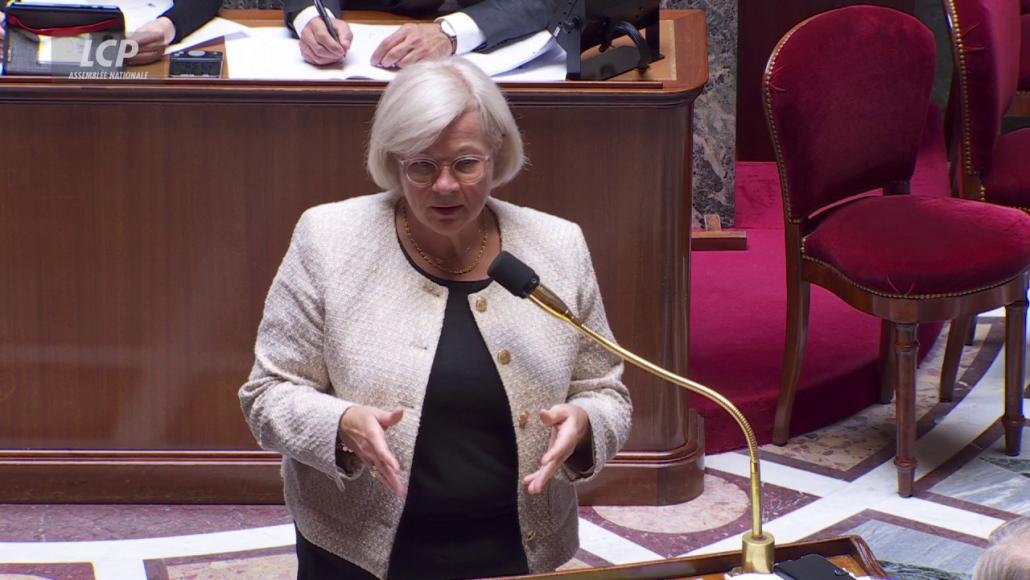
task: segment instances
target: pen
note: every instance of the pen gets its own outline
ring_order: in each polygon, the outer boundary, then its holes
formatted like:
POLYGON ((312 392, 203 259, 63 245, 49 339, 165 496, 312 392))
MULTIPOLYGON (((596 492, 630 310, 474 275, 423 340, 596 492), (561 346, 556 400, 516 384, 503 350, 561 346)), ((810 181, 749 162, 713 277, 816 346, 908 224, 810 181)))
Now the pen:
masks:
POLYGON ((340 43, 340 39, 337 30, 333 24, 328 12, 321 0, 314 0, 314 4, 318 13, 332 38, 338 43, 340 43))

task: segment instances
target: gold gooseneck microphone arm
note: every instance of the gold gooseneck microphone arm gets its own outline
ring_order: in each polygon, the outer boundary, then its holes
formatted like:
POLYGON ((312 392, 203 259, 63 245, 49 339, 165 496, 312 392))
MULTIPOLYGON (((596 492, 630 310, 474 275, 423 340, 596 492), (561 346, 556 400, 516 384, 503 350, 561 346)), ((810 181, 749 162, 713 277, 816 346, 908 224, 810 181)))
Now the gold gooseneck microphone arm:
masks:
POLYGON ((752 507, 752 534, 743 536, 742 563, 741 571, 745 573, 771 573, 774 561, 774 539, 771 533, 762 531, 762 517, 759 462, 755 435, 747 420, 734 404, 713 389, 675 374, 644 359, 621 347, 583 324, 557 296, 541 283, 527 295, 529 299, 551 315, 568 324, 610 352, 640 368, 680 387, 713 401, 731 415, 745 435, 750 459, 750 491, 752 507))

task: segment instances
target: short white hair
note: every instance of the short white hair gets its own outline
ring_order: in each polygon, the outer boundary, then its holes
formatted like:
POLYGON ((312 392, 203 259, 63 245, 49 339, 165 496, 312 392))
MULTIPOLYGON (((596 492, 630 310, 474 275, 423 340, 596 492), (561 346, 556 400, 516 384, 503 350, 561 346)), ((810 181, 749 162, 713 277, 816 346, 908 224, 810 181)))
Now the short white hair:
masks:
POLYGON ((378 104, 373 121, 367 156, 367 169, 374 182, 384 189, 397 192, 402 191, 400 166, 398 160, 421 153, 430 148, 449 125, 467 112, 478 111, 484 139, 490 147, 494 167, 492 186, 504 185, 518 174, 525 162, 521 136, 505 98, 495 83, 475 65, 462 58, 454 57, 420 62, 404 69, 389 83, 378 104))
POLYGON ((990 535, 989 546, 980 557, 972 574, 973 580, 1021 580, 1030 577, 1030 556, 1025 549, 1030 543, 1030 517, 1021 517, 1001 525, 990 535))

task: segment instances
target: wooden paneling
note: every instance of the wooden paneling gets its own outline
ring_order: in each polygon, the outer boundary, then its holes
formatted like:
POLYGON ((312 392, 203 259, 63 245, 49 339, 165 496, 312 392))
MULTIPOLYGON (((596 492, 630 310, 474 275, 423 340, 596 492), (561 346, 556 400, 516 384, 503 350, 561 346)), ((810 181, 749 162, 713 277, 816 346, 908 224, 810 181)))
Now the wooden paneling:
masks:
MULTIPOLYGON (((300 212, 313 205, 376 191, 362 165, 368 127, 381 83, 292 84, 147 80, 111 84, 7 78, 0 81, 0 120, 10 137, 0 144, 6 162, 0 168, 0 402, 0 501, 282 501, 274 454, 259 452, 244 422, 236 393, 252 365, 254 340, 266 293, 300 212)), ((672 14, 670 48, 679 42, 679 61, 660 82, 506 87, 533 163, 497 196, 580 222, 590 244, 611 324, 620 341, 644 356, 681 372, 686 372, 689 252, 691 104, 705 81, 703 20, 698 12, 672 14)), ((699 493, 703 450, 698 420, 689 418, 685 394, 631 368, 626 375, 635 403, 634 428, 627 450, 586 495, 635 503, 680 502, 699 493), (644 481, 645 494, 607 482, 644 481)))

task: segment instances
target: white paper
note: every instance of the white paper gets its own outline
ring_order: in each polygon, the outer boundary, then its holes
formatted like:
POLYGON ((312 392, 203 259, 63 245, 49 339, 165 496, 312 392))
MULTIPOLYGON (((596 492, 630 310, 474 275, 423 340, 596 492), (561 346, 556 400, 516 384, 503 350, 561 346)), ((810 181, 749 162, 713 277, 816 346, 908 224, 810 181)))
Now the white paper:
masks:
POLYGON ((546 52, 551 45, 556 43, 548 31, 544 30, 517 42, 512 43, 487 53, 472 52, 462 56, 475 64, 490 76, 494 76, 514 70, 540 56, 546 52))
MULTIPOLYGON (((303 62, 298 42, 285 27, 257 27, 250 29, 250 37, 227 39, 226 46, 229 79, 289 80, 391 80, 397 73, 371 65, 371 56, 380 42, 394 32, 399 26, 350 23, 354 38, 345 61, 341 64, 319 67, 303 62)), ((565 78, 564 53, 547 32, 542 32, 489 53, 473 53, 463 56, 492 76, 509 73, 510 77, 499 76, 497 80, 528 81, 561 80, 565 78), (543 57, 538 68, 536 59, 543 57)))
POLYGON ((251 29, 244 25, 220 17, 216 17, 179 42, 166 48, 165 54, 179 51, 222 37, 227 39, 244 37, 250 34, 251 29))
POLYGON ((513 70, 492 77, 498 82, 510 83, 527 82, 549 82, 564 81, 567 75, 566 52, 557 42, 552 41, 546 51, 541 54, 533 60, 513 70))
POLYGON ((235 79, 293 80, 322 80, 365 79, 388 80, 394 76, 394 72, 372 67, 368 62, 372 51, 367 51, 362 66, 360 44, 356 39, 344 63, 323 67, 315 66, 305 62, 301 55, 298 40, 292 37, 288 29, 284 27, 254 27, 249 37, 226 39, 226 55, 228 62, 228 78, 235 79))

